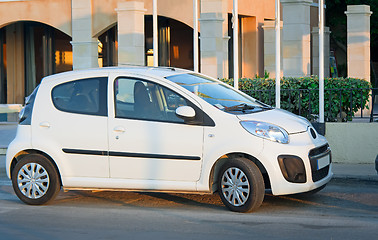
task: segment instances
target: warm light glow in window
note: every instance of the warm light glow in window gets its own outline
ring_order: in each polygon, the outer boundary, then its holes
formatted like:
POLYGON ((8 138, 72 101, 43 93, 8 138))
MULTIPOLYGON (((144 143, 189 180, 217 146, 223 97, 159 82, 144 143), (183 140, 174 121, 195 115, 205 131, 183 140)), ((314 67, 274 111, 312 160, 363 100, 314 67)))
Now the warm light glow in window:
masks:
POLYGON ((173 46, 173 56, 175 59, 179 59, 179 46, 173 46))
POLYGON ((73 56, 72 51, 56 51, 55 54, 55 61, 56 65, 73 65, 73 56))

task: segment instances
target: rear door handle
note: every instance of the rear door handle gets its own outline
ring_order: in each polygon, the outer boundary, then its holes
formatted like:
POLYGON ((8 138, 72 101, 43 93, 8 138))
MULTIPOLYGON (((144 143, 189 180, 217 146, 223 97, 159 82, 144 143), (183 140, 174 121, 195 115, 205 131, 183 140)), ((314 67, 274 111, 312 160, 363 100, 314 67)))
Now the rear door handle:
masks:
POLYGON ((47 122, 41 122, 40 125, 40 127, 46 128, 50 128, 50 124, 47 122))
POLYGON ((125 132, 125 128, 119 126, 114 128, 114 132, 123 133, 125 132))

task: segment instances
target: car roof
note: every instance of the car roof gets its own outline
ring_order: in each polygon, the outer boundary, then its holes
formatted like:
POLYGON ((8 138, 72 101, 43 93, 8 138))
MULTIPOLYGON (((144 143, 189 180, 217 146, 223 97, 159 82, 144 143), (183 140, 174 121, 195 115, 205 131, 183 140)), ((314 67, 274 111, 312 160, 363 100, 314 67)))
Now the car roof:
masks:
POLYGON ((130 74, 149 77, 161 77, 165 78, 170 76, 185 73, 190 73, 193 71, 178 68, 168 67, 153 67, 139 66, 125 65, 127 66, 114 67, 92 68, 94 69, 77 70, 69 71, 48 76, 43 78, 43 82, 50 81, 57 79, 66 78, 81 75, 85 76, 87 74, 93 75, 97 72, 100 75, 108 73, 108 74, 113 73, 121 73, 130 74))

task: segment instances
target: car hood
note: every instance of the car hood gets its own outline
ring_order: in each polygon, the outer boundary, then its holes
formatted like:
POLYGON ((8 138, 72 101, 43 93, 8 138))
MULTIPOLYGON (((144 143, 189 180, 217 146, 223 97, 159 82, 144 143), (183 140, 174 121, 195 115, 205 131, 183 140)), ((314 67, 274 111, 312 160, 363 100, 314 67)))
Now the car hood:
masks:
POLYGON ((293 134, 303 132, 307 130, 310 125, 308 121, 294 114, 284 110, 278 109, 271 109, 273 110, 268 110, 260 112, 242 115, 236 115, 242 121, 259 121, 273 124, 281 127, 286 130, 289 134, 293 134))

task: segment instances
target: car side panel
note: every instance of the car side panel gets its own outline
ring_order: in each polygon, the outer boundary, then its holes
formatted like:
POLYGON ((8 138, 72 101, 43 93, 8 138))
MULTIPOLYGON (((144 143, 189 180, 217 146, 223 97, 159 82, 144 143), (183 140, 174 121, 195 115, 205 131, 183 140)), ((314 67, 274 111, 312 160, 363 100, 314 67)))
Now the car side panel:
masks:
MULTIPOLYGON (((63 179, 66 177, 109 177, 109 172, 108 155, 79 154, 65 153, 64 149, 91 151, 107 151, 108 146, 107 135, 107 117, 97 116, 64 112, 56 109, 53 104, 51 97, 51 89, 60 82, 64 82, 68 79, 61 80, 42 82, 35 102, 32 123, 32 145, 34 149, 38 149, 53 157, 54 160, 58 166, 63 179)), ((81 77, 77 76, 72 80, 91 77, 87 75, 81 77)))

